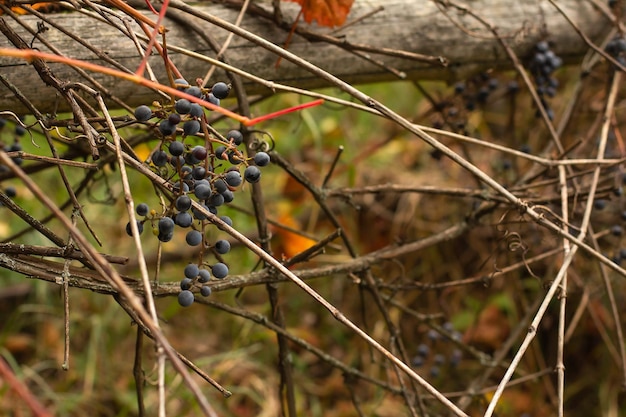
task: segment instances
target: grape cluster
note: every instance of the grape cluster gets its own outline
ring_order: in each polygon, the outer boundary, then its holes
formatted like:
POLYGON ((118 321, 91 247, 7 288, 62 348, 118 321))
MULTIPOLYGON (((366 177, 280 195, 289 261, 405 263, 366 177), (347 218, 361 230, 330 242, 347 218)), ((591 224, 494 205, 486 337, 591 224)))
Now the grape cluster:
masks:
POLYGON ((617 35, 610 41, 606 44, 605 50, 608 54, 615 58, 622 66, 626 66, 626 39, 621 35, 617 35))
MULTIPOLYGON (((234 200, 236 191, 244 182, 255 183, 261 179, 261 168, 271 163, 269 155, 264 152, 258 152, 249 159, 239 148, 245 139, 240 130, 230 130, 225 135, 209 134, 205 125, 204 108, 185 99, 179 99, 173 105, 158 107, 154 110, 148 106, 142 105, 136 108, 134 114, 138 121, 146 123, 155 116, 159 119, 153 126, 158 129, 161 144, 151 155, 148 164, 163 178, 168 180, 173 191, 169 207, 162 214, 152 210, 145 204, 139 204, 135 212, 144 219, 138 221, 138 227, 141 234, 144 223, 149 222, 152 226, 153 232, 161 242, 168 242, 173 239, 176 227, 186 230, 185 241, 190 247, 200 247, 203 254, 211 251, 219 261, 211 265, 202 261, 197 264, 190 264, 185 268, 178 300, 181 306, 190 306, 194 300, 193 287, 199 288, 203 296, 210 296, 211 290, 207 283, 211 278, 222 279, 228 275, 229 268, 220 258, 230 251, 230 243, 223 239, 210 244, 206 233, 210 223, 202 212, 193 206, 193 201, 232 227, 232 220, 227 216, 219 216, 219 209, 234 200), (203 137, 203 144, 193 144, 198 135, 203 137)), ((222 82, 215 83, 209 91, 188 84, 185 80, 177 79, 174 85, 189 94, 217 105, 228 96, 229 86, 222 82)), ((129 223, 125 229, 130 236, 132 231, 129 223)))
MULTIPOLYGON (((440 129, 446 128, 458 133, 467 134, 467 129, 468 113, 472 112, 479 106, 487 104, 489 98, 499 86, 499 80, 492 76, 491 72, 483 72, 475 76, 464 81, 457 82, 453 87, 453 95, 436 103, 435 108, 437 112, 432 122, 433 127, 440 129)), ((432 157, 440 157, 435 152, 432 157)))
POLYGON ((482 72, 476 76, 465 81, 459 82, 454 85, 454 94, 461 97, 465 104, 465 110, 470 111, 475 110, 477 105, 483 105, 487 103, 488 99, 491 95, 499 86, 499 80, 491 75, 489 72, 482 72))
MULTIPOLYGON (((15 123, 15 125, 12 136, 12 142, 9 144, 2 143, 3 149, 7 152, 18 152, 22 151, 22 146, 20 142, 20 138, 25 135, 27 130, 21 125, 19 123, 15 123)), ((8 186, 4 188, 4 192, 9 198, 13 198, 17 196, 17 192, 14 186, 8 186)), ((22 165, 23 161, 21 157, 15 155, 10 158, 17 165, 22 165)), ((0 117, 0 131, 3 131, 9 120, 0 117)), ((0 165, 0 172, 10 171, 8 167, 4 165, 0 165)), ((24 122, 24 118, 20 117, 20 121, 24 122)))
MULTIPOLYGON (((562 66, 562 59, 555 54, 550 48, 550 45, 545 41, 539 41, 534 48, 534 53, 530 61, 529 70, 534 79, 536 91, 540 99, 541 104, 545 109, 549 119, 553 120, 554 116, 554 112, 547 102, 547 98, 554 97, 559 84, 557 79, 553 75, 554 71, 562 66)), ((540 112, 537 110, 536 116, 540 117, 540 112)))
MULTIPOLYGON (((424 342, 419 344, 416 349, 416 353, 413 357, 411 361, 413 367, 418 368, 429 366, 429 372, 432 378, 438 378, 441 374, 441 369, 446 365, 452 368, 456 368, 462 360, 462 351, 456 348, 452 349, 447 356, 442 353, 443 349, 438 345, 443 341, 442 335, 434 329, 430 329, 426 335, 428 342, 424 342), (437 349, 437 354, 432 351, 437 349)), ((461 333, 455 330, 452 322, 445 322, 442 327, 447 336, 455 340, 460 340, 462 336, 461 333)))

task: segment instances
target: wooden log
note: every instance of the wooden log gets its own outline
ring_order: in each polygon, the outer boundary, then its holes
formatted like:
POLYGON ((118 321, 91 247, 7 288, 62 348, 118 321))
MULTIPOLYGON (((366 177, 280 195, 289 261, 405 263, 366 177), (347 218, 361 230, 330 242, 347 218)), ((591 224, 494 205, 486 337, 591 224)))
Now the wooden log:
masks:
MULTIPOLYGON (((510 67, 510 62, 503 49, 484 25, 468 14, 449 7, 445 14, 433 1, 399 0, 356 0, 347 23, 377 9, 374 14, 336 31, 298 23, 302 27, 318 33, 328 34, 345 43, 344 48, 322 42, 313 42, 296 35, 287 49, 344 80, 354 84, 388 81, 403 77, 410 80, 438 79, 450 81, 480 70, 510 67), (350 45, 365 45, 445 58, 447 66, 396 56, 360 51, 358 55, 350 51, 350 45), (381 62, 381 66, 363 58, 363 54, 381 62)), ((549 1, 542 0, 477 0, 468 2, 473 11, 495 26, 506 41, 521 58, 528 58, 536 41, 546 39, 554 43, 554 48, 566 61, 580 58, 589 49, 574 29, 549 1)), ((80 37, 82 41, 134 72, 140 61, 140 55, 132 41, 117 28, 101 20, 76 12, 45 15, 54 24, 80 37)), ((285 60, 276 68, 277 56, 249 41, 235 36, 225 55, 231 65, 263 79, 303 88, 328 87, 328 82, 285 60)), ((110 66, 86 47, 48 23, 42 23, 47 29, 35 38, 21 24, 35 31, 42 20, 35 16, 19 16, 19 23, 8 16, 1 17, 28 42, 41 51, 50 51, 46 44, 55 47, 62 55, 110 66)), ((0 57, 0 72, 43 112, 68 109, 55 90, 45 85, 30 64, 13 58, 0 57)), ((213 58, 217 55, 184 21, 193 22, 222 45, 230 32, 186 14, 182 21, 167 18, 164 24, 168 30, 166 37, 168 46, 183 48, 213 58)), ((607 17, 590 2, 578 0, 559 0, 559 5, 590 39, 598 41, 607 34, 611 24, 607 17)), ((132 106, 150 102, 158 97, 153 91, 112 77, 93 73, 93 77, 113 94, 132 106)), ((287 38, 287 24, 281 28, 268 19, 249 12, 243 20, 242 27, 278 45, 283 45, 287 38)), ((211 64, 170 49, 169 56, 188 80, 204 77, 211 64)), ((221 4, 199 3, 195 8, 230 22, 235 22, 238 11, 221 4)), ((0 85, 0 110, 25 111, 23 107, 5 86, 0 85)), ((49 64, 56 77, 65 81, 85 81, 72 68, 61 64, 49 64)), ((159 56, 153 56, 149 61, 158 81, 168 83, 163 63, 159 56)), ((268 88, 250 80, 244 80, 247 93, 271 93, 268 88)), ((283 6, 287 23, 292 21, 299 7, 285 2, 283 6)), ((0 36, 0 47, 14 47, 5 37, 0 36)), ((213 77, 215 81, 225 79, 224 71, 217 71, 213 77)), ((133 31, 140 33, 138 26, 131 21, 133 31)), ((145 12, 152 20, 157 17, 145 12)), ((115 24, 120 25, 120 20, 113 19, 115 24)))

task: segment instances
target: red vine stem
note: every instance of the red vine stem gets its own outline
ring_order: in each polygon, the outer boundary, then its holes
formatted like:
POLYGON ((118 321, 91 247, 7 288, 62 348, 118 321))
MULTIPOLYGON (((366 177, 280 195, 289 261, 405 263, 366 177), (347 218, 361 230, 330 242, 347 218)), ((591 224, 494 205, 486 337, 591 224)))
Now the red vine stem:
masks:
POLYGON ((233 112, 229 110, 198 98, 176 89, 147 79, 139 75, 124 72, 89 62, 83 61, 30 49, 0 48, 0 56, 12 57, 22 59, 28 62, 38 59, 46 61, 61 63, 112 76, 122 79, 150 88, 156 89, 177 97, 187 99, 200 105, 209 110, 214 111, 239 122, 246 126, 251 126, 261 122, 293 112, 322 104, 324 100, 320 99, 284 109, 268 114, 251 119, 233 112))

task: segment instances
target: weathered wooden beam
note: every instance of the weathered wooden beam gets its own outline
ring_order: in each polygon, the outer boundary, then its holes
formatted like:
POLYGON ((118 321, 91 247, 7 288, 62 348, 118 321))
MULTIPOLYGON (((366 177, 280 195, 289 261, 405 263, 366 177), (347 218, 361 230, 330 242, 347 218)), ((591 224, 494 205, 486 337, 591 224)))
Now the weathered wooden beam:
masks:
MULTIPOLYGON (((346 81, 355 84, 394 80, 400 72, 408 79, 421 80, 428 79, 451 80, 463 77, 474 71, 511 66, 505 52, 486 27, 468 14, 449 7, 444 14, 434 1, 398 0, 356 0, 348 22, 375 10, 381 10, 366 18, 335 32, 325 28, 301 26, 315 32, 328 34, 346 42, 345 48, 320 42, 312 42, 296 35, 287 49, 346 81), (352 43, 445 58, 447 67, 412 59, 370 52, 353 53, 349 50, 352 43), (385 65, 377 65, 363 58, 363 53, 385 65)), ((476 0, 468 3, 472 10, 496 27, 506 41, 520 57, 527 57, 537 41, 547 39, 554 43, 554 49, 567 60, 579 59, 588 49, 572 27, 550 2, 543 0, 476 0)), ((45 15, 51 22, 80 37, 86 43, 133 72, 141 59, 132 41, 112 25, 77 12, 45 15)), ((303 88, 328 87, 327 82, 285 60, 277 68, 275 55, 244 39, 235 36, 225 55, 230 64, 260 78, 303 88)), ((56 106, 63 111, 67 107, 52 88, 45 86, 30 64, 12 58, 0 57, 0 72, 43 112, 51 112, 56 106)), ((49 52, 42 39, 62 54, 75 58, 110 66, 90 50, 48 23, 43 23, 47 29, 36 39, 20 25, 25 24, 35 32, 41 19, 30 15, 18 17, 20 24, 7 15, 3 17, 32 47, 49 52)), ((608 32, 611 22, 588 0, 559 0, 559 4, 573 21, 592 39, 597 41, 608 32)), ((164 23, 167 28, 167 45, 187 49, 212 58, 217 55, 199 35, 183 22, 169 18, 164 23)), ((101 74, 93 74, 94 78, 112 93, 131 105, 150 102, 158 97, 153 91, 101 74)), ((249 12, 243 20, 242 27, 281 46, 287 38, 287 24, 282 28, 266 18, 249 12)), ((204 76, 211 65, 207 62, 170 50, 169 56, 189 81, 204 76)), ((194 7, 230 22, 235 22, 238 11, 221 4, 200 3, 194 7)), ((184 19, 194 23, 222 45, 229 33, 223 29, 187 15, 184 19)), ((0 85, 0 110, 25 111, 23 107, 6 87, 0 85)), ((85 82, 73 69, 61 64, 49 64, 58 79, 85 82)), ((156 55, 149 60, 156 76, 162 82, 168 82, 161 59, 156 55)), ((249 93, 270 93, 269 88, 247 79, 244 86, 249 93)), ((284 10, 287 21, 291 21, 298 9, 285 2, 284 10)), ((13 47, 7 39, 0 35, 0 47, 13 47)), ((224 71, 216 71, 213 80, 225 80, 224 71)), ((133 31, 140 33, 138 26, 131 21, 133 31)))

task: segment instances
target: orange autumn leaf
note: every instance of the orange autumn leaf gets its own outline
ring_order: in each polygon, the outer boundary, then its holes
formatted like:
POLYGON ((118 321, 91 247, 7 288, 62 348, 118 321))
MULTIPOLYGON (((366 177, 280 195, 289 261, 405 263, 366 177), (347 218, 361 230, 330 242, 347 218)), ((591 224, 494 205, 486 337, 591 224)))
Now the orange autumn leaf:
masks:
MULTIPOLYGON (((288 259, 307 249, 316 243, 316 241, 296 233, 291 232, 285 228, 279 227, 275 227, 273 231, 274 236, 277 238, 275 242, 275 250, 277 254, 282 257, 288 259)), ((279 224, 295 230, 301 229, 299 222, 292 214, 288 205, 279 205, 278 210, 279 214, 276 220, 279 224)))
POLYGON ((330 27, 340 26, 344 23, 351 9, 354 0, 286 0, 300 4, 305 22, 310 23, 315 20, 320 25, 330 27))

